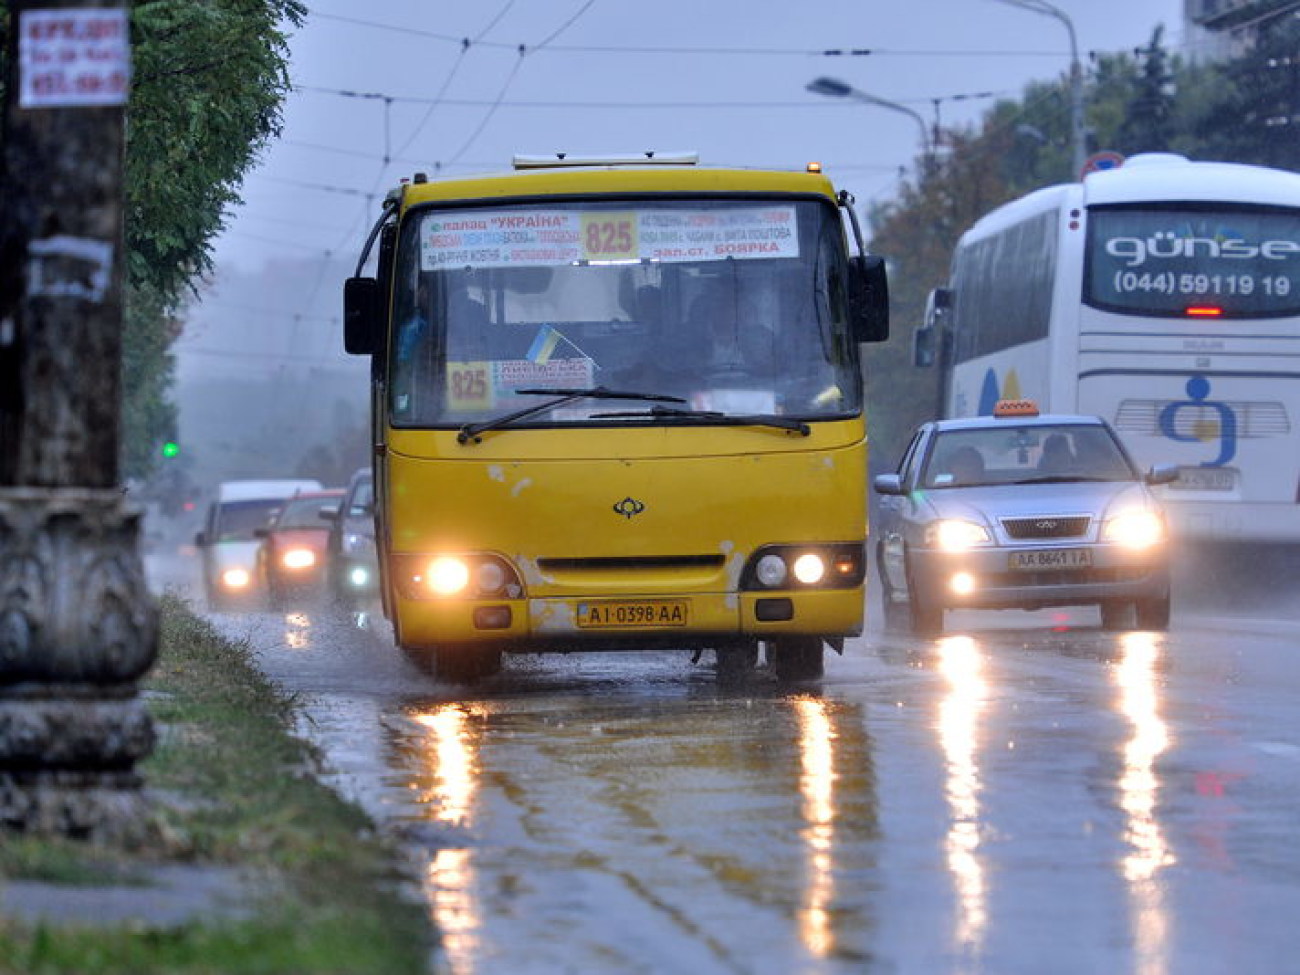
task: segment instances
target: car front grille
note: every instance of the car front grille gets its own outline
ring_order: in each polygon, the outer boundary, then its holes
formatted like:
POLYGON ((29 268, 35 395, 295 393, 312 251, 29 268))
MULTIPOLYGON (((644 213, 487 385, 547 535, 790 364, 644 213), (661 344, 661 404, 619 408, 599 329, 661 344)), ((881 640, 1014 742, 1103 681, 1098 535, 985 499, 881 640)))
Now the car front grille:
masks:
POLYGON ((1051 516, 1045 515, 1022 518, 1003 518, 1001 523, 1008 536, 1015 539, 1050 539, 1083 537, 1089 528, 1091 519, 1089 515, 1062 516, 1051 516))

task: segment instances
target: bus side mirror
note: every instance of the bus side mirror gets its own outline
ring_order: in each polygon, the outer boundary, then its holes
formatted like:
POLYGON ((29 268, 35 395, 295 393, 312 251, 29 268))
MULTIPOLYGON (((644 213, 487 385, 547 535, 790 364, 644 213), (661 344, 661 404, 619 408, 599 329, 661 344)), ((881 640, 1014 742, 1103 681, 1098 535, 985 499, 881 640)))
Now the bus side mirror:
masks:
POLYGON ((946 329, 951 309, 952 293, 949 288, 935 288, 928 294, 925 309, 923 323, 913 334, 912 356, 914 365, 918 367, 932 367, 937 360, 939 339, 946 329))
POLYGON ((344 295, 344 343, 347 354, 372 355, 379 350, 380 318, 380 292, 378 282, 375 278, 353 277, 345 280, 344 295))
POLYGON ((884 259, 873 255, 857 255, 850 257, 848 298, 852 332, 856 343, 885 341, 889 335, 889 301, 887 276, 884 259))
POLYGON ((913 333, 912 344, 912 357, 914 366, 925 368, 932 367, 936 360, 936 332, 934 328, 924 324, 913 333))

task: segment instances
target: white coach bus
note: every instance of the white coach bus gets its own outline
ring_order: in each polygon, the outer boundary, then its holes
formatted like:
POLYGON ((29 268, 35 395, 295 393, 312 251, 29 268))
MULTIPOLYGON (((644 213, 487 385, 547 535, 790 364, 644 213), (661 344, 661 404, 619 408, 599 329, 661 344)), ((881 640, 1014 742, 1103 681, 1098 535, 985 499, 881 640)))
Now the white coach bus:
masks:
POLYGON ((1173 530, 1180 537, 1218 541, 1300 542, 1300 174, 1237 164, 1192 162, 1178 155, 1137 155, 1119 168, 1090 174, 1078 183, 1048 187, 1006 204, 982 218, 961 237, 954 255, 949 286, 931 293, 925 325, 917 332, 916 362, 942 368, 945 416, 987 415, 1000 398, 1033 398, 1045 412, 1098 414, 1111 421, 1140 465, 1176 464, 1181 476, 1164 490, 1173 530))

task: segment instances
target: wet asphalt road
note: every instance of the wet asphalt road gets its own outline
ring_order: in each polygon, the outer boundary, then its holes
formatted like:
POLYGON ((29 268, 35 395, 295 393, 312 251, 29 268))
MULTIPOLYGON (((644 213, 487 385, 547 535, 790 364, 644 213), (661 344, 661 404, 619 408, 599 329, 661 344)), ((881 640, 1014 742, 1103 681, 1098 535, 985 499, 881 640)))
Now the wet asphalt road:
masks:
MULTIPOLYGON (((444 935, 437 970, 455 973, 815 973, 868 972, 1240 973, 1300 971, 1300 721, 1300 658, 1294 610, 1222 596, 1181 592, 1169 634, 1103 633, 1093 610, 950 615, 948 636, 930 642, 873 630, 828 660, 825 680, 801 687, 781 686, 763 669, 739 686, 719 686, 708 663, 675 654, 507 657, 504 673, 472 691, 437 684, 392 649, 383 620, 316 609, 212 617, 225 634, 249 639, 268 675, 304 700, 304 731, 322 746, 333 782, 407 842, 418 864, 432 916, 444 935)), ((154 576, 184 586, 184 568, 162 566, 154 576)))

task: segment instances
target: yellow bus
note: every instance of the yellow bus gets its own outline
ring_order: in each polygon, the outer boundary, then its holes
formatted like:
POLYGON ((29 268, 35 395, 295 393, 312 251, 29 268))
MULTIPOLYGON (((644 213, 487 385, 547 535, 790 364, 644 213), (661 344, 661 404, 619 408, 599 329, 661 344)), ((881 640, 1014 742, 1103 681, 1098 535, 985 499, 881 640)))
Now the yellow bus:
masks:
POLYGON ((780 680, 821 677, 824 649, 862 631, 864 608, 867 452, 859 343, 884 340, 889 330, 884 262, 865 255, 848 193, 838 193, 817 165, 791 172, 701 167, 692 155, 627 158, 518 157, 511 172, 433 181, 419 173, 390 193, 345 291, 345 347, 372 357, 377 540, 383 605, 399 647, 442 679, 467 682, 498 671, 503 654, 679 648, 696 656, 712 650, 720 675, 743 673, 764 657, 780 680), (376 273, 362 276, 377 241, 376 273))

